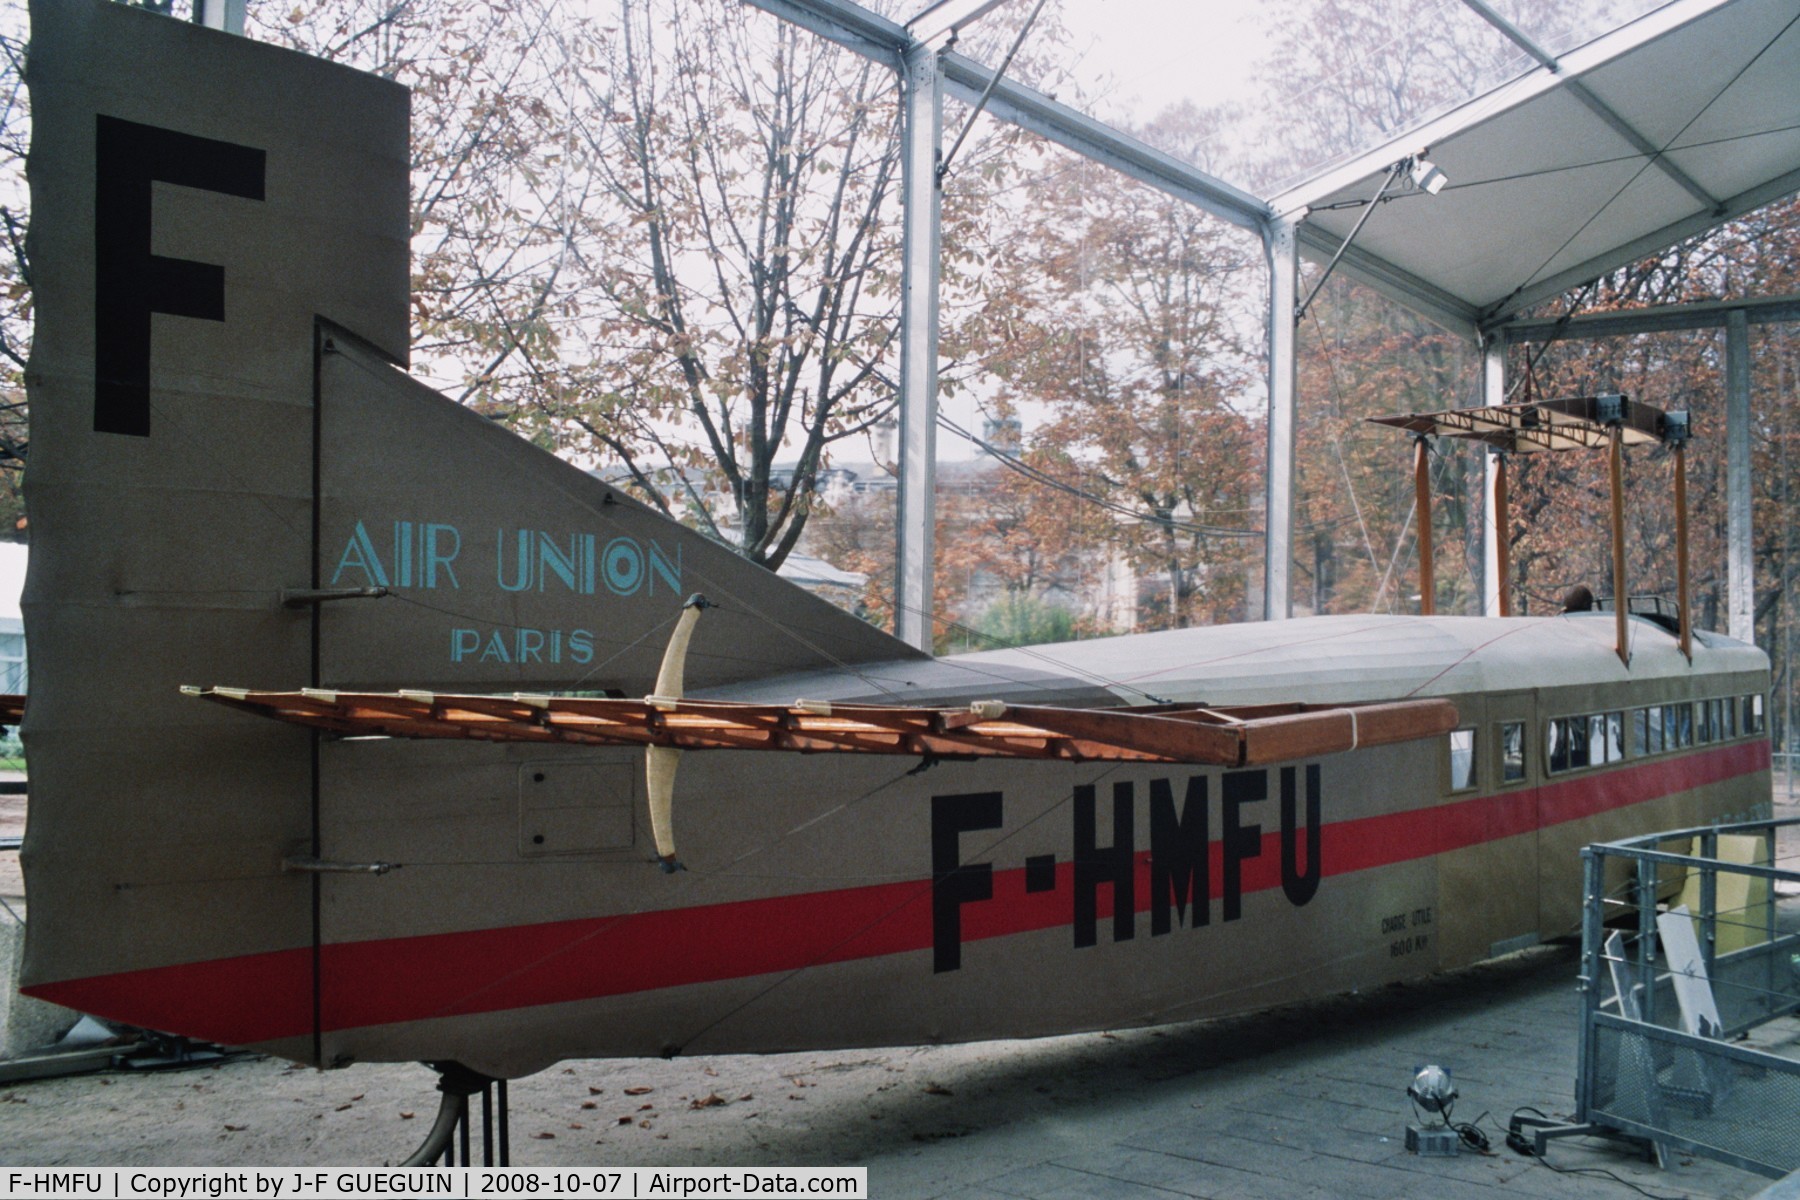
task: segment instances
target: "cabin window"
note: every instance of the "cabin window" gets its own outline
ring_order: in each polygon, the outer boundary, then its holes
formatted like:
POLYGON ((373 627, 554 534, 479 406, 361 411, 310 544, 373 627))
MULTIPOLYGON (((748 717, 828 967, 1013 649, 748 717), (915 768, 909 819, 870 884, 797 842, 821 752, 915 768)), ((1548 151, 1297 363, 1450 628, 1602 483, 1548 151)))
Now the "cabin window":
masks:
POLYGON ((1725 721, 1725 737, 1734 739, 1739 736, 1738 724, 1739 708, 1736 698, 1728 698, 1722 702, 1725 721))
POLYGON ((1613 712, 1604 715, 1605 729, 1604 737, 1605 761, 1609 763, 1621 761, 1625 758, 1623 712, 1613 712))
POLYGON ((1585 716, 1554 719, 1546 724, 1548 768, 1552 774, 1587 767, 1591 761, 1590 718, 1585 716))
POLYGON ((1524 740, 1525 725, 1521 722, 1508 722, 1501 725, 1501 767, 1502 783, 1518 782, 1525 778, 1524 740))
POLYGON ((1701 744, 1706 744, 1714 741, 1714 729, 1712 721, 1712 711, 1711 704, 1707 701, 1699 701, 1696 728, 1697 741, 1701 744))
POLYGON ((1765 730, 1764 698, 1762 694, 1753 694, 1748 698, 1748 705, 1746 713, 1746 720, 1747 732, 1754 734, 1762 734, 1765 730))
POLYGON ((1679 722, 1675 705, 1663 705, 1662 709, 1663 719, 1663 748, 1667 750, 1674 750, 1680 745, 1679 738, 1679 722))
POLYGON ((1644 710, 1646 730, 1645 753, 1652 754, 1661 753, 1665 748, 1663 708, 1659 706, 1651 706, 1644 710))
MULTIPOLYGON (((1546 723, 1546 759, 1549 772, 1555 773, 1622 761, 1625 757, 1625 715, 1622 711, 1554 719, 1546 723)), ((1658 728, 1653 709, 1637 711, 1634 715, 1634 734, 1641 737, 1641 744, 1654 744, 1658 728)), ((1519 776, 1507 776, 1508 780, 1522 777, 1522 745, 1519 776)))
POLYGON ((1565 731, 1568 743, 1569 765, 1571 769, 1586 767, 1593 761, 1591 754, 1593 747, 1589 737, 1589 723, 1587 718, 1578 717, 1567 719, 1565 731))
POLYGON ((1724 713, 1726 705, 1722 699, 1713 699, 1707 702, 1711 712, 1710 721, 1714 741, 1721 741, 1727 738, 1724 713))
POLYGON ((1450 790, 1454 792, 1468 790, 1475 785, 1475 730, 1471 728, 1452 730, 1449 735, 1450 790))
POLYGON ((1682 748, 1694 745, 1693 706, 1690 702, 1676 706, 1679 722, 1679 744, 1682 748))

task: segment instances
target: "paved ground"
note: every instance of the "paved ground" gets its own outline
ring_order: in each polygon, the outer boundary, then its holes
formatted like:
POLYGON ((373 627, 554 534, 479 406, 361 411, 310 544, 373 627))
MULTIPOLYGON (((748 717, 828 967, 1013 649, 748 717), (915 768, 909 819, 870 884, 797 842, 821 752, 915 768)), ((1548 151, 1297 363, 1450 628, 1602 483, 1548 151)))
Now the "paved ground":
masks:
MULTIPOLYGON (((1109 1084, 1081 1104, 1034 1106, 1013 1120, 972 1129, 967 1138, 922 1149, 892 1148, 867 1160, 881 1196, 1001 1197, 1150 1199, 1186 1196, 1232 1200, 1421 1197, 1443 1200, 1632 1195, 1608 1178, 1563 1176, 1505 1150, 1501 1131, 1514 1108, 1527 1104, 1559 1115, 1571 1110, 1576 1017, 1573 950, 1546 948, 1429 983, 1239 1020, 1188 1027, 1111 1049, 1105 1061, 1086 1047, 1071 1065, 1101 1074, 1109 1084), (1414 1117, 1403 1092, 1413 1067, 1428 1061, 1449 1066, 1462 1093, 1455 1116, 1479 1123, 1496 1144, 1496 1154, 1423 1159, 1404 1150, 1404 1128, 1414 1117)), ((1703 1160, 1677 1159, 1665 1173, 1609 1148, 1562 1142, 1549 1155, 1560 1167, 1601 1167, 1662 1196, 1751 1196, 1768 1181, 1703 1160)), ((1062 1071, 1043 1063, 993 1085, 1018 1095, 1060 1080, 1062 1071)))
MULTIPOLYGON (((1410 1197, 1450 1200, 1634 1195, 1609 1178, 1565 1176, 1504 1150, 1500 1130, 1518 1105, 1566 1114, 1572 1103, 1575 1020, 1574 951, 1550 946, 1429 982, 1244 1018, 1163 1029, 967 1047, 911 1048, 845 1054, 576 1063, 513 1084, 514 1161, 522 1165, 868 1165, 874 1197, 945 1198, 1311 1200, 1410 1197), (1415 1118, 1403 1093, 1414 1067, 1428 1060, 1450 1066, 1461 1090, 1457 1119, 1478 1121, 1500 1148, 1495 1155, 1426 1160, 1404 1150, 1404 1127, 1415 1118)), ((0 1165, 372 1165, 402 1158, 422 1136, 435 1100, 422 1067, 372 1066, 325 1074, 260 1059, 207 1070, 158 1075, 118 1074, 20 1084, 0 1092, 0 1165)), ((1752 1197, 1767 1181, 1708 1161, 1678 1158, 1663 1172, 1605 1146, 1558 1142, 1550 1160, 1563 1167, 1601 1167, 1661 1197, 1752 1197)))
MULTIPOLYGON (((24 895, 22 876, 19 869, 18 853, 8 850, 0 850, 0 900, 11 904, 16 908, 22 906, 24 895)), ((0 793, 0 839, 18 838, 23 834, 26 810, 26 797, 22 794, 0 793)), ((0 909, 0 920, 6 920, 6 912, 0 909)))

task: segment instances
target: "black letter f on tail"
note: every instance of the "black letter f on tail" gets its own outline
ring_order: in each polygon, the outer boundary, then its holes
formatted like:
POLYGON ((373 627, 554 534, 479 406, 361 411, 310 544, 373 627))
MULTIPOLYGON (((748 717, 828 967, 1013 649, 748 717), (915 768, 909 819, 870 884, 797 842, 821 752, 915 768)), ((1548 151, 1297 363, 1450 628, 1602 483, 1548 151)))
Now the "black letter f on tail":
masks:
POLYGON ((152 313, 224 321, 224 267, 152 254, 152 183, 158 181, 261 201, 264 197, 265 151, 99 115, 96 133, 95 262, 95 431, 148 437, 152 313))

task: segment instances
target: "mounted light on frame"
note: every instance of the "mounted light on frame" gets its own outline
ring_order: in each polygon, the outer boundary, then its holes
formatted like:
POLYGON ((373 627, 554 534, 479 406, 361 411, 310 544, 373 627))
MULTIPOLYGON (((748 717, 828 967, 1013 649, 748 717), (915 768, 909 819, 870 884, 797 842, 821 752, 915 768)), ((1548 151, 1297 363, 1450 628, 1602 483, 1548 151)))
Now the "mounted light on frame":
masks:
POLYGON ((1416 189, 1429 195, 1435 195, 1447 184, 1447 178, 1437 166, 1426 159, 1422 152, 1393 162, 1376 192, 1363 208, 1363 213, 1342 241, 1306 297, 1295 308, 1295 323, 1302 319, 1364 224, 1403 174, 1407 175, 1416 189))
POLYGON ((1448 180, 1444 172, 1421 154, 1409 159, 1408 174, 1415 188, 1427 194, 1435 196, 1444 188, 1448 180))

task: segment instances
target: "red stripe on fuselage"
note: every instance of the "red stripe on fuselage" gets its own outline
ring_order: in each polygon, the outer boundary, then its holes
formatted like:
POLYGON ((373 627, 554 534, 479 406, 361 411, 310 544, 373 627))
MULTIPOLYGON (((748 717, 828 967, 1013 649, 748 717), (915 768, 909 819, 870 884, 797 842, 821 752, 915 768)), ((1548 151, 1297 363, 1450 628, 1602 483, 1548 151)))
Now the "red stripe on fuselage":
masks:
MULTIPOLYGON (((324 1026, 331 1030, 513 1009, 797 970, 811 966, 924 950, 932 946, 931 883, 916 881, 554 923, 324 945, 322 952, 324 1026)), ((1325 825, 1320 836, 1322 875, 1335 876, 1407 862, 1580 819, 1768 768, 1770 744, 1757 741, 1581 774, 1550 784, 1325 825)), ((311 1034, 311 947, 289 950, 119 973, 34 986, 28 994, 86 1012, 239 1046, 311 1034)), ((1073 866, 1062 862, 1054 891, 1026 893, 1023 868, 993 872, 993 900, 961 906, 964 943, 1071 925, 1073 918, 1073 866)), ((1279 830, 1262 832, 1259 853, 1243 862, 1242 891, 1248 894, 1281 886, 1279 830)), ((1151 904, 1148 851, 1137 854, 1136 908, 1151 904)), ((1222 896, 1222 846, 1212 842, 1209 876, 1213 899, 1222 896)), ((982 861, 977 835, 969 834, 964 861, 982 861)), ((1110 918, 1112 887, 1099 895, 1099 919, 1110 918)))

